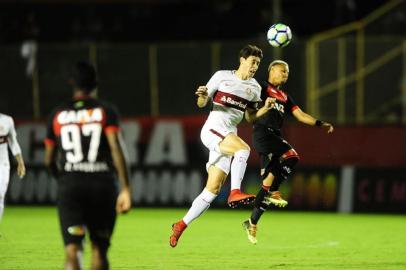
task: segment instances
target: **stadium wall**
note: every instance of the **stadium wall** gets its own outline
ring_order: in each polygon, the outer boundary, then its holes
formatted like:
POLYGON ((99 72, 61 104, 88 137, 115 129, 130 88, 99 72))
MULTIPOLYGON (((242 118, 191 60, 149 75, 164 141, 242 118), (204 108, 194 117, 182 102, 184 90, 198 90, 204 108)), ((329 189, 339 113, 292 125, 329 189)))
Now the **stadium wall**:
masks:
MULTIPOLYGON (((406 127, 337 127, 333 134, 327 135, 322 129, 300 125, 288 124, 284 130, 284 136, 297 150, 301 158, 300 164, 292 177, 280 188, 289 201, 288 209, 295 210, 337 211, 344 212, 406 212, 406 155, 402 149, 406 149, 406 127)), ((191 117, 131 118, 123 120, 122 127, 132 172, 133 201, 135 205, 160 207, 189 205, 202 189, 206 179, 205 164, 209 154, 200 141, 200 130, 205 120, 205 115, 191 117)), ((17 133, 28 168, 27 176, 21 180, 12 172, 7 199, 8 204, 53 204, 56 200, 57 181, 48 176, 43 166, 44 142, 46 126, 44 122, 17 121, 17 133)), ((257 154, 252 151, 244 183, 246 191, 256 193, 260 184, 259 175, 259 163, 257 154)), ((227 182, 213 205, 224 208, 229 189, 229 182, 227 182)), ((251 144, 251 126, 245 122, 239 130, 239 135, 251 144)))

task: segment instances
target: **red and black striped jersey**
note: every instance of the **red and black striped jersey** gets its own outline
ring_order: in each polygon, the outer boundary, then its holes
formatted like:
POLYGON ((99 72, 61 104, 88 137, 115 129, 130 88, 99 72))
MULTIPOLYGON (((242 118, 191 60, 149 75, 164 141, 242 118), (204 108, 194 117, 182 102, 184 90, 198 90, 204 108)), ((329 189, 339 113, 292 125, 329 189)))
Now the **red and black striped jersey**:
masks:
POLYGON ((280 130, 283 125, 285 114, 287 113, 291 116, 293 111, 299 108, 299 107, 288 94, 281 90, 275 87, 271 83, 265 82, 267 83, 262 84, 261 93, 261 98, 263 102, 269 97, 277 99, 274 106, 263 116, 255 121, 254 125, 259 125, 271 128, 275 130, 280 130))
POLYGON ((59 155, 58 161, 63 171, 68 172, 76 172, 93 173, 108 172, 112 171, 113 165, 111 153, 107 140, 106 134, 109 132, 119 132, 119 118, 116 109, 111 105, 105 102, 89 97, 82 97, 84 98, 75 99, 58 106, 51 115, 47 127, 47 135, 44 143, 55 145, 59 155))

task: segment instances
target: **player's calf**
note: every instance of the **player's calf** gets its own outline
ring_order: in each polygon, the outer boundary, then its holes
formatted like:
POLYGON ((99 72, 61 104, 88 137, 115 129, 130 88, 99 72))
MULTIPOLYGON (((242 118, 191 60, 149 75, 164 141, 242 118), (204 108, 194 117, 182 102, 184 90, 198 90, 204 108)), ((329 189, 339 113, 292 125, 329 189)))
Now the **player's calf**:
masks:
POLYGON ((269 186, 267 186, 263 185, 257 194, 256 199, 255 197, 254 207, 251 214, 250 221, 252 224, 256 225, 258 222, 263 213, 265 212, 268 207, 268 206, 264 201, 265 196, 268 196, 269 186))

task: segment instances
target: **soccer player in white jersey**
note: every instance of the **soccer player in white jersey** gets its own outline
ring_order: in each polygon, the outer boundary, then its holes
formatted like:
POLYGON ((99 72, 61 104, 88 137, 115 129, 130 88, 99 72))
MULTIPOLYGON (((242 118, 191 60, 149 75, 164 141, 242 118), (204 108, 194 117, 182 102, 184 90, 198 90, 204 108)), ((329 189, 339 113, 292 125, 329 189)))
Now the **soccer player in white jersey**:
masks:
POLYGON ((4 206, 5 196, 7 189, 9 181, 10 171, 10 166, 8 154, 8 145, 11 151, 17 162, 17 174, 20 178, 24 177, 25 173, 25 167, 20 147, 17 140, 16 136, 16 132, 14 126, 14 121, 10 116, 0 113, 0 222, 3 215, 4 210, 4 206))
POLYGON ((228 202, 231 207, 235 207, 239 204, 251 202, 256 196, 240 192, 240 187, 245 172, 250 151, 250 147, 237 134, 237 126, 245 116, 247 120, 257 119, 266 113, 272 107, 273 99, 265 99, 264 106, 257 111, 256 106, 260 100, 261 87, 253 77, 257 70, 263 55, 261 49, 255 46, 248 45, 240 51, 240 64, 238 70, 224 70, 216 72, 205 86, 199 86, 196 92, 198 108, 205 107, 211 98, 213 102, 213 107, 201 132, 201 139, 203 143, 209 150, 209 160, 206 166, 208 177, 204 190, 194 200, 191 207, 183 219, 172 225, 172 234, 170 238, 170 246, 175 247, 181 235, 188 225, 205 211, 218 194, 229 173, 231 173, 231 191, 228 202))

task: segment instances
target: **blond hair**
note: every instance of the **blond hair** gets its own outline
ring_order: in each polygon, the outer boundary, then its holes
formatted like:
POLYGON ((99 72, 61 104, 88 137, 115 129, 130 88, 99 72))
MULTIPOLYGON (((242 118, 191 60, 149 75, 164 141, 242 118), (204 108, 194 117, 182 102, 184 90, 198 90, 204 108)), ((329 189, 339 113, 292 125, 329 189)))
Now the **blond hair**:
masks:
POLYGON ((285 65, 288 71, 289 71, 289 67, 288 63, 282 60, 275 60, 271 62, 268 68, 268 72, 270 71, 273 66, 278 65, 285 65))

